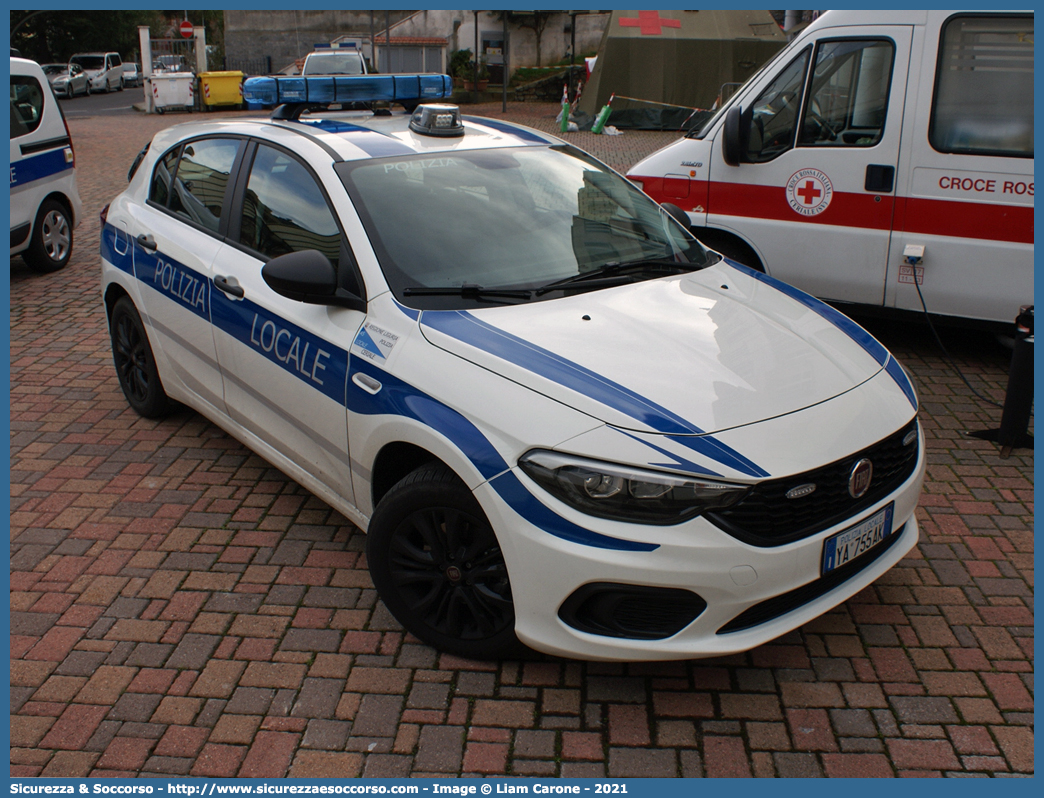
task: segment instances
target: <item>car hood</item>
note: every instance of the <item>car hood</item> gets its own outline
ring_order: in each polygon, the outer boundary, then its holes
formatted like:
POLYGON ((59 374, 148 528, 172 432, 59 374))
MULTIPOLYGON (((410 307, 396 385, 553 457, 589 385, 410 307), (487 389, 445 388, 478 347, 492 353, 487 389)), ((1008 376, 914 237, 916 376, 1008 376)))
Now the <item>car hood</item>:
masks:
POLYGON ((616 427, 677 435, 711 433, 793 413, 845 393, 878 373, 889 359, 888 353, 857 325, 824 304, 775 280, 721 263, 699 272, 585 293, 551 301, 467 311, 423 311, 418 319, 425 338, 432 344, 616 427))

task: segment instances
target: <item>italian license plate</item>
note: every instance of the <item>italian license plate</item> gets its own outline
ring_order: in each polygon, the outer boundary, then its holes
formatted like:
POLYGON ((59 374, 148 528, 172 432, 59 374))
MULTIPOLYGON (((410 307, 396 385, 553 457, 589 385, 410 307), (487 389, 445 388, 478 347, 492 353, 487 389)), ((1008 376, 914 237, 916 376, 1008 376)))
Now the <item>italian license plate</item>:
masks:
POLYGON ((873 516, 858 524, 827 539, 824 543, 821 566, 821 574, 826 574, 844 565, 870 549, 880 544, 893 532, 892 527, 894 504, 890 504, 873 516))

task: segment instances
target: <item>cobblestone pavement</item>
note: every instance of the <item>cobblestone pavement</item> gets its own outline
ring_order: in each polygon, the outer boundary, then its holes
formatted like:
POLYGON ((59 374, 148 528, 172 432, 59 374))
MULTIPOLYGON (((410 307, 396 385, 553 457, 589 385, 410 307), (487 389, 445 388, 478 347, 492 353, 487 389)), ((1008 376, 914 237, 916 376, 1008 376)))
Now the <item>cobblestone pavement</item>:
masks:
MULTIPOLYGON (((70 120, 85 211, 73 260, 64 273, 40 276, 11 259, 12 545, 11 578, 12 775, 380 776, 431 775, 661 776, 781 776, 1012 775, 1033 773, 1032 680, 1033 456, 1027 449, 1001 460, 994 444, 967 438, 962 431, 996 427, 1000 412, 971 395, 942 360, 926 331, 918 325, 867 323, 915 374, 931 461, 921 507, 922 542, 899 566, 833 612, 755 651, 729 658, 661 664, 597 664, 551 659, 485 664, 444 657, 405 635, 376 598, 365 567, 363 536, 348 521, 198 415, 185 410, 158 423, 141 419, 128 408, 115 379, 98 289, 98 211, 123 187, 131 158, 155 131, 187 117, 166 116, 114 121, 103 117, 70 120)), ((948 332, 946 343, 976 389, 996 400, 1003 397, 1009 355, 982 334, 948 332)), ((620 137, 569 136, 616 166, 623 168, 676 134, 628 132, 620 137)), ((556 108, 545 104, 510 107, 508 116, 551 131, 556 108)), ((479 109, 500 116, 499 102, 479 109)))

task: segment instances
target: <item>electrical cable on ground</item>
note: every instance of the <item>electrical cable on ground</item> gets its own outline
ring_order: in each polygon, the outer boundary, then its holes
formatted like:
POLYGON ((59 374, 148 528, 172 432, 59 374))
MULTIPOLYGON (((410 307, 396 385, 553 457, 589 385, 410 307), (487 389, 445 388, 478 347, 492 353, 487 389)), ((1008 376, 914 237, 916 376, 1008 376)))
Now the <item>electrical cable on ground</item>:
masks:
POLYGON ((940 337, 930 317, 920 286, 920 282, 915 275, 914 284, 922 306, 927 323, 946 361, 972 393, 975 396, 983 402, 1003 409, 1003 405, 980 394, 970 383, 947 350, 940 337))

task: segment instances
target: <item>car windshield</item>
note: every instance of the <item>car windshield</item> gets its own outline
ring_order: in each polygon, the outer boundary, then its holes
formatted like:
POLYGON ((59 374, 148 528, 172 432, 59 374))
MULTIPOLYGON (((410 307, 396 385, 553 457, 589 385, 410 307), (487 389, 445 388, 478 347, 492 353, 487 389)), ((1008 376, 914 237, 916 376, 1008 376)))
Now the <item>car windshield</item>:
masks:
POLYGON ((100 70, 104 68, 104 56, 90 56, 82 55, 80 56, 75 56, 71 59, 71 63, 79 64, 85 70, 100 70))
POLYGON ((45 64, 42 68, 48 76, 60 75, 66 72, 68 68, 67 65, 61 64, 45 64))
POLYGON ((348 53, 330 53, 312 54, 308 57, 302 74, 363 74, 363 69, 361 57, 358 53, 352 52, 348 53))
POLYGON ((562 296, 561 290, 549 288, 559 282, 574 291, 697 269, 709 264, 711 257, 683 227, 628 181, 572 147, 558 146, 451 152, 440 156, 412 156, 338 164, 337 169, 367 228, 390 286, 404 303, 414 307, 443 308, 472 304, 481 292, 492 301, 523 301, 562 296), (512 290, 522 298, 503 296, 512 290))

